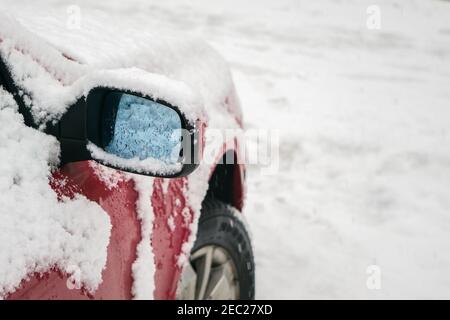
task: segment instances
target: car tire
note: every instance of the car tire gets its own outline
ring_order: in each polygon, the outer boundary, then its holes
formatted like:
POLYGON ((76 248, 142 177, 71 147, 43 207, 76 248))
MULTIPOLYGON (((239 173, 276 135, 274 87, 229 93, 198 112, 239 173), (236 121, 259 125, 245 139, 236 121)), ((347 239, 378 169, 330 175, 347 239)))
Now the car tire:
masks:
MULTIPOLYGON (((238 285, 234 287, 236 294, 229 299, 235 299, 247 300, 254 299, 255 293, 255 268, 253 252, 250 237, 246 227, 241 217, 241 213, 233 207, 213 198, 207 198, 203 203, 198 228, 197 238, 191 252, 191 265, 196 269, 197 260, 192 261, 192 257, 195 257, 197 253, 208 248, 216 248, 214 252, 226 255, 233 266, 236 282, 238 285)), ((206 294, 202 299, 211 299, 206 294)), ((223 300, 223 295, 219 297, 223 300)), ((196 270, 197 274, 200 270, 196 270)))

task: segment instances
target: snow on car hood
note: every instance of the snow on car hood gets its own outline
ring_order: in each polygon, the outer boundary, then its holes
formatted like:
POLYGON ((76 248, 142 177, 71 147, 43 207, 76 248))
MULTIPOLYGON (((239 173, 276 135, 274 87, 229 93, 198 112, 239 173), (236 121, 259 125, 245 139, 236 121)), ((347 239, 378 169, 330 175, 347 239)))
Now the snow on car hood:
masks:
POLYGON ((137 91, 164 100, 178 106, 188 119, 193 121, 199 118, 206 118, 205 108, 209 113, 218 111, 213 108, 222 105, 233 89, 231 77, 227 64, 212 48, 203 41, 195 38, 178 37, 168 32, 163 36, 157 33, 116 30, 105 31, 98 19, 83 19, 83 28, 74 32, 67 29, 65 21, 52 18, 45 19, 21 12, 20 22, 9 15, 1 14, 0 25, 0 51, 23 93, 36 121, 41 124, 60 117, 77 99, 95 86, 106 85, 137 91))

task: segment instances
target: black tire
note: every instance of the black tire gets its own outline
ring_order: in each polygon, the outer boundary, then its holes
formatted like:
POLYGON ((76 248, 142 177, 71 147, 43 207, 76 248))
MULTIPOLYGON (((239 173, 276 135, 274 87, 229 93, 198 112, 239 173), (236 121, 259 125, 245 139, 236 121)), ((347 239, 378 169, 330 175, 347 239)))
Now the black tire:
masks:
POLYGON ((255 295, 255 268, 253 252, 250 238, 245 226, 240 219, 235 216, 237 209, 213 198, 207 198, 203 203, 198 229, 197 238, 192 250, 193 253, 205 246, 212 245, 220 246, 228 252, 234 263, 239 281, 239 299, 244 300, 254 299, 255 295))

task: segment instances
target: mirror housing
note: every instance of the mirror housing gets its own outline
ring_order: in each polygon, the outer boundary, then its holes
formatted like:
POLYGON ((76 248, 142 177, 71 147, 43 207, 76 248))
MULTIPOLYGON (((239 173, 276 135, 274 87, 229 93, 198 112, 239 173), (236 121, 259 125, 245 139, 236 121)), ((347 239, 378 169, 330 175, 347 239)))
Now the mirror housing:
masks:
POLYGON ((56 124, 47 125, 46 133, 56 136, 60 142, 61 148, 61 164, 78 161, 93 160, 112 168, 148 176, 170 178, 186 176, 195 170, 199 163, 200 155, 199 134, 200 122, 190 123, 177 107, 164 101, 152 98, 135 92, 100 87, 91 90, 87 96, 80 99, 68 110, 56 124))

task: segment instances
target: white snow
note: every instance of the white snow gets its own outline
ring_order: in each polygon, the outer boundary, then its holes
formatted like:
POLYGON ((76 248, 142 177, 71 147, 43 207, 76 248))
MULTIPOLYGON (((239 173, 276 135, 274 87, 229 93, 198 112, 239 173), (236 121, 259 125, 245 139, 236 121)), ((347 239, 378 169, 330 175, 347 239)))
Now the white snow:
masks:
POLYGON ((25 101, 31 109, 34 117, 38 124, 60 117, 70 104, 74 102, 77 96, 71 93, 68 86, 79 77, 84 74, 86 67, 80 65, 63 57, 62 54, 27 30, 12 17, 2 12, 0 18, 0 52, 5 62, 8 66, 11 72, 13 77, 26 98, 25 101))
POLYGON ((142 160, 136 157, 129 159, 125 159, 110 153, 105 152, 104 150, 98 147, 94 143, 88 142, 87 147, 93 158, 103 162, 111 165, 117 168, 126 169, 131 169, 135 172, 140 173, 147 173, 149 172, 160 175, 172 174, 180 172, 182 168, 182 164, 178 163, 172 164, 168 164, 162 161, 150 157, 146 159, 142 160))
MULTIPOLYGON (((276 1, 241 6, 239 11, 232 10, 233 2, 219 15, 223 18, 221 26, 204 29, 205 34, 214 40, 216 46, 232 64, 237 87, 241 97, 248 126, 280 129, 280 171, 274 176, 261 175, 258 168, 250 167, 245 213, 253 230, 256 260, 257 298, 446 298, 450 297, 449 212, 450 153, 447 147, 449 139, 450 27, 450 3, 435 1, 375 1, 381 10, 381 30, 367 30, 366 25, 368 1, 276 1), (371 265, 377 265, 381 273, 381 289, 372 291, 366 284, 372 274, 366 273, 371 265), (227 26, 226 36, 220 32, 222 26, 227 26)), ((198 15, 206 16, 207 7, 198 15)))
POLYGON ((96 204, 81 196, 58 201, 56 193, 49 186, 50 172, 50 164, 58 162, 59 148, 55 139, 25 126, 13 98, 0 87, 0 222, 0 298, 13 291, 20 285, 21 281, 36 272, 41 273, 56 268, 71 276, 70 280, 74 286, 82 287, 93 293, 102 280, 102 271, 105 265, 111 225, 107 214, 96 204))
POLYGON ((196 93, 185 83, 175 78, 170 78, 163 74, 153 73, 144 69, 133 67, 127 68, 119 68, 110 70, 94 69, 84 77, 80 78, 74 85, 74 96, 79 96, 81 91, 86 97, 90 90, 96 87, 101 86, 118 89, 128 90, 150 96, 154 99, 160 99, 178 107, 188 120, 194 123, 196 120, 204 117, 203 102, 198 93, 196 93))
MULTIPOLYGON (((96 68, 137 67, 184 82, 201 96, 213 126, 234 127, 233 119, 219 117, 210 106, 220 100, 220 95, 210 96, 221 80, 226 94, 229 81, 221 61, 203 53, 210 48, 189 42, 182 48, 158 40, 144 43, 135 39, 157 30, 168 30, 177 36, 196 36, 205 38, 229 61, 244 109, 245 123, 248 128, 271 128, 280 130, 280 169, 276 175, 262 175, 259 167, 250 166, 248 174, 248 194, 244 213, 252 229, 256 260, 257 298, 450 298, 450 217, 449 93, 450 73, 450 2, 434 0, 382 0, 372 1, 292 0, 206 1, 171 0, 158 2, 137 1, 46 1, 32 7, 25 0, 2 1, 3 6, 24 16, 20 20, 68 55, 93 64, 96 68), (82 12, 80 29, 65 29, 66 9, 71 4, 78 4, 82 12), (367 29, 367 7, 375 4, 381 9, 381 30, 367 29), (381 273, 381 289, 372 291, 367 285, 371 265, 377 265, 381 273), (147 50, 166 51, 165 59, 152 60, 152 54, 144 54, 141 45, 147 50), (123 58, 112 59, 116 52, 123 58), (49 22, 58 27, 48 29, 49 22), (129 51, 137 53, 132 60, 129 51)), ((206 187, 201 179, 209 174, 209 167, 201 167, 189 177, 190 203, 196 211, 206 187)), ((44 79, 42 84, 53 83, 44 79)))
POLYGON ((134 175, 133 179, 135 184, 135 189, 139 195, 136 206, 138 218, 141 222, 141 240, 137 247, 137 257, 132 266, 132 271, 133 281, 132 292, 134 299, 143 300, 152 300, 155 287, 154 282, 155 265, 154 260, 154 256, 151 244, 151 237, 153 229, 153 225, 154 215, 152 206, 150 201, 153 191, 153 179, 134 175))
MULTIPOLYGON (((104 55, 103 59, 104 63, 109 61, 109 65, 96 64, 95 61, 85 61, 80 57, 79 62, 75 62, 64 57, 63 52, 59 52, 42 37, 37 36, 30 31, 36 28, 30 25, 28 29, 21 24, 15 19, 2 13, 0 21, 0 51, 11 72, 14 79, 18 85, 23 91, 29 106, 37 123, 42 124, 50 120, 57 119, 82 95, 86 96, 91 89, 100 86, 133 91, 150 96, 155 99, 160 99, 179 107, 182 113, 192 122, 204 117, 203 102, 199 94, 213 88, 202 88, 214 82, 200 83, 207 77, 199 77, 198 72, 192 77, 184 76, 193 74, 192 70, 184 70, 183 66, 200 69, 202 67, 206 70, 217 69, 215 62, 225 64, 222 60, 214 56, 215 52, 207 47, 204 50, 203 57, 213 56, 209 65, 203 60, 182 59, 186 56, 181 53, 184 49, 183 44, 194 47, 202 46, 200 41, 182 41, 161 36, 164 41, 154 35, 147 41, 158 40, 162 42, 161 48, 152 52, 147 58, 154 63, 160 62, 160 67, 155 74, 153 65, 143 64, 139 68, 140 59, 139 55, 134 59, 135 52, 126 47, 128 54, 128 60, 135 63, 131 66, 123 66, 120 60, 121 56, 118 50, 125 44, 117 44, 117 49, 104 55), (181 59, 176 63, 175 54, 172 63, 165 68, 161 56, 166 54, 167 50, 180 49, 181 59), (174 74, 172 68, 179 70, 179 74, 174 74), (184 82, 189 81, 190 86, 184 82), (197 91, 193 91, 193 85, 197 91)), ((224 77, 228 76, 227 81, 221 81, 220 87, 229 88, 229 75, 223 67, 224 77)), ((212 95, 213 99, 219 99, 227 94, 217 89, 212 91, 222 95, 212 95)), ((84 53, 81 43, 71 43, 78 48, 79 54, 84 53)), ((33 13, 30 19, 25 20, 29 23, 36 17, 33 13)), ((50 28, 55 31, 50 21, 46 30, 50 28)), ((66 32, 64 28, 59 30, 60 34, 66 32)), ((21 18, 26 17, 25 13, 21 13, 21 18)), ((94 56, 99 57, 98 50, 94 56)), ((89 35, 85 36, 90 39, 89 35)))

